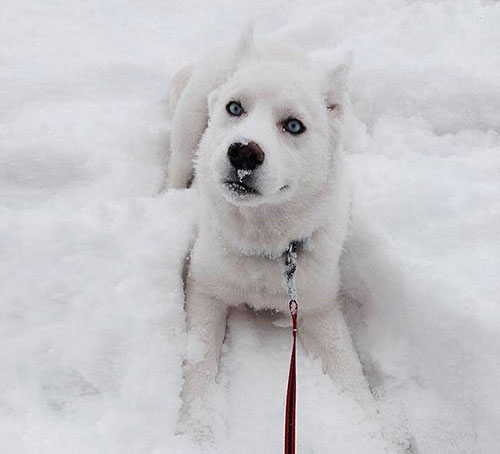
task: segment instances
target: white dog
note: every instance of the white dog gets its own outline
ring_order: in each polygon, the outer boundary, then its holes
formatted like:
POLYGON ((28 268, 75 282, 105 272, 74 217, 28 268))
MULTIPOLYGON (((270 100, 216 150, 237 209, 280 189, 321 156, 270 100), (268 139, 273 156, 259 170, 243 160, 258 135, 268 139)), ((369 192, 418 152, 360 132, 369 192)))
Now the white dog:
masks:
POLYGON ((229 307, 245 304, 257 310, 287 311, 287 292, 283 271, 282 257, 291 242, 298 241, 297 287, 299 298, 299 335, 308 352, 321 358, 324 370, 345 391, 367 408, 372 406, 372 398, 341 309, 336 299, 339 285, 338 263, 348 231, 349 217, 349 195, 343 168, 342 137, 346 90, 347 63, 328 70, 301 53, 270 42, 255 42, 250 31, 242 39, 236 49, 221 51, 196 64, 185 67, 174 76, 170 96, 174 111, 168 178, 169 187, 187 187, 195 174, 193 187, 199 194, 201 211, 197 238, 192 251, 186 286, 186 309, 189 334, 201 350, 197 358, 188 358, 185 367, 184 405, 182 416, 184 420, 191 418, 196 404, 206 398, 207 388, 216 377, 220 352, 226 328, 226 317, 229 307))

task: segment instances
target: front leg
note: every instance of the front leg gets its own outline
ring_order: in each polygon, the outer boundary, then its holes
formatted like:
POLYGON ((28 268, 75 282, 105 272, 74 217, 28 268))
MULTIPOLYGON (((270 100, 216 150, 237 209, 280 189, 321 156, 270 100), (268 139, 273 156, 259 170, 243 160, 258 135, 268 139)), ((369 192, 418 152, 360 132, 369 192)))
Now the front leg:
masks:
POLYGON ((186 304, 188 339, 187 358, 184 365, 184 385, 182 393, 183 406, 181 410, 180 421, 180 431, 194 434, 196 439, 211 438, 212 432, 209 422, 210 418, 206 411, 205 404, 210 386, 214 383, 217 373, 220 354, 225 334, 226 327, 227 307, 222 303, 202 293, 193 287, 193 283, 188 279, 186 298, 186 304))
POLYGON ((328 374, 339 387, 362 405, 368 411, 374 411, 374 401, 363 373, 359 358, 354 348, 351 336, 343 314, 339 306, 335 304, 334 306, 325 310, 311 312, 303 315, 299 331, 303 345, 310 354, 321 359, 323 371, 328 374))
POLYGON ((312 355, 321 358, 323 371, 329 375, 337 385, 359 404, 367 416, 371 418, 380 432, 372 435, 384 439, 386 453, 407 453, 410 446, 408 440, 402 438, 394 439, 394 429, 381 419, 362 369, 358 355, 354 348, 351 336, 340 307, 336 304, 333 308, 304 314, 298 330, 306 350, 312 355))

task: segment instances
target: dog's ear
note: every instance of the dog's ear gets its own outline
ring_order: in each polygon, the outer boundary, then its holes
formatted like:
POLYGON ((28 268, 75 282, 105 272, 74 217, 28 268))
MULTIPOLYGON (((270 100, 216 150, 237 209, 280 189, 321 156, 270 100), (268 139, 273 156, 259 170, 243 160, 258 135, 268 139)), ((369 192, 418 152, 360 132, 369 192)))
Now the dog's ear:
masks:
POLYGON ((334 114, 338 114, 342 112, 348 95, 348 84, 349 76, 352 64, 353 56, 352 52, 349 52, 334 68, 328 71, 327 76, 327 92, 326 99, 328 111, 334 114))
POLYGON ((209 94, 207 98, 208 116, 209 120, 211 118, 213 113, 215 104, 219 96, 220 88, 221 87, 217 87, 211 92, 209 94))
MULTIPOLYGON (((237 70, 238 66, 254 52, 254 23, 249 21, 240 37, 234 52, 231 64, 230 69, 226 75, 226 79, 237 70)), ((209 117, 211 117, 213 112, 214 106, 218 98, 222 81, 208 94, 207 100, 207 104, 209 117)))
POLYGON ((249 22, 246 26, 240 38, 236 48, 235 57, 235 68, 250 55, 253 53, 255 45, 254 40, 254 31, 255 27, 254 22, 249 22))
POLYGON ((181 95, 190 79, 192 74, 193 68, 193 64, 189 64, 184 66, 179 70, 174 75, 170 84, 169 95, 169 101, 170 111, 173 115, 176 106, 181 96, 181 95))

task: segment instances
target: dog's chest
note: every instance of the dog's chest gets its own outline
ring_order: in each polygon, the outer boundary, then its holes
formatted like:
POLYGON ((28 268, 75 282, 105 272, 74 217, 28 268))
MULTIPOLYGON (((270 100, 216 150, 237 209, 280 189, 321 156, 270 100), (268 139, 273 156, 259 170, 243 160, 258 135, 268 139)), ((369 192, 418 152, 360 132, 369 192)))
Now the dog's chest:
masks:
MULTIPOLYGON (((203 292, 216 298, 229 306, 247 304, 258 310, 265 309, 284 311, 288 309, 288 298, 283 259, 272 259, 260 256, 254 257, 244 256, 216 248, 207 248, 200 244, 200 248, 194 248, 191 275, 203 292)), ((331 263, 323 267, 315 266, 317 259, 311 251, 302 251, 299 255, 297 266, 297 288, 300 295, 307 295, 308 305, 315 306, 319 303, 323 303, 335 297, 337 282, 337 277, 331 263)))
POLYGON ((208 292, 229 305, 248 304, 257 309, 276 309, 286 303, 286 288, 283 267, 280 261, 262 257, 251 257, 229 254, 216 254, 210 260, 206 260, 198 268, 196 279, 208 292))

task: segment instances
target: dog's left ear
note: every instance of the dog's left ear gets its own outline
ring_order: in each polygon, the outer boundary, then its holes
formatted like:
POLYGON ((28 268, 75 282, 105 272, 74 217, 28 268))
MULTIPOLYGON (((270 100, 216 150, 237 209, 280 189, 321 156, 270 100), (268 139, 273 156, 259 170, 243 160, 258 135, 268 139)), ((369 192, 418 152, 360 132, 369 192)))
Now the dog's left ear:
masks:
POLYGON ((352 52, 349 52, 334 68, 327 72, 327 90, 326 99, 328 111, 334 114, 338 114, 342 112, 348 95, 348 84, 349 76, 352 64, 353 56, 352 52))

